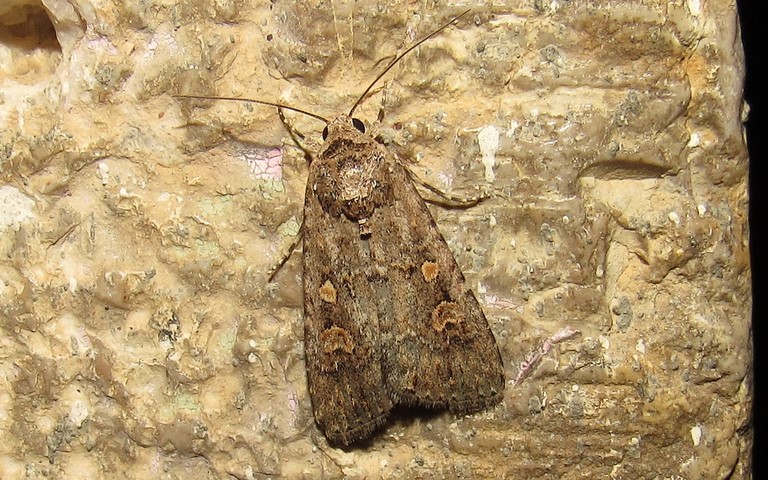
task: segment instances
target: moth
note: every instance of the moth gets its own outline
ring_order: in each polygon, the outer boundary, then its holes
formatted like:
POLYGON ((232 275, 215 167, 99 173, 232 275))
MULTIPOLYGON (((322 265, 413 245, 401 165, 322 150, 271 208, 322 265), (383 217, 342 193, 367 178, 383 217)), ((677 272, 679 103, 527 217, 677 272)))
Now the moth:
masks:
MULTIPOLYGON (((386 148, 365 131, 364 123, 352 116, 355 109, 379 79, 403 56, 465 15, 466 11, 418 42, 394 59, 360 97, 348 114, 342 114, 327 123, 323 133, 324 144, 311 161, 305 194, 303 234, 304 341, 308 388, 317 425, 331 443, 348 445, 367 438, 383 425, 395 406, 418 406, 467 414, 495 405, 501 400, 505 385, 502 360, 496 341, 478 302, 404 166, 386 148)), ((280 103, 255 101, 308 114, 325 121, 322 117, 280 103)))

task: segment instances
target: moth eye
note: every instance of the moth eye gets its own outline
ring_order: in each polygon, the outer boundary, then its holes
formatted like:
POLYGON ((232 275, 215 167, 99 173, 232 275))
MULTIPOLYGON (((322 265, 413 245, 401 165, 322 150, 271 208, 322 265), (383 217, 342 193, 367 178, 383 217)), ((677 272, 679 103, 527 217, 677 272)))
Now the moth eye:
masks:
POLYGON ((328 128, 327 126, 323 128, 322 135, 322 139, 325 140, 327 139, 328 133, 328 128))
POLYGON ((362 121, 356 118, 352 118, 352 123, 354 127, 362 133, 365 133, 365 127, 362 121))

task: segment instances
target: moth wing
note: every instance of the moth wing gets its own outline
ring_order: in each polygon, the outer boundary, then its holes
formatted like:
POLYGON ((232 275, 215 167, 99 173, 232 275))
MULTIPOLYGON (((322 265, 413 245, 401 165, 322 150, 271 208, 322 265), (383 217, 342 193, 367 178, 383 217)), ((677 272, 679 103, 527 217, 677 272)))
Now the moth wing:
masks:
POLYGON ((332 217, 324 211, 312 186, 315 182, 310 177, 305 199, 303 254, 304 258, 305 350, 308 385, 316 421, 330 442, 348 444, 366 437, 384 422, 393 404, 382 373, 381 350, 378 337, 379 307, 373 284, 366 278, 371 266, 365 259, 369 257, 361 241, 357 223, 342 217, 332 217))
POLYGON ((393 189, 394 203, 376 211, 369 221, 371 233, 370 242, 371 255, 378 267, 387 271, 389 294, 389 314, 380 317, 382 365, 388 387, 399 403, 441 408, 447 407, 453 411, 463 413, 480 410, 501 401, 505 384, 502 359, 492 332, 476 298, 468 286, 453 255, 403 166, 388 153, 392 178, 387 182, 393 189))

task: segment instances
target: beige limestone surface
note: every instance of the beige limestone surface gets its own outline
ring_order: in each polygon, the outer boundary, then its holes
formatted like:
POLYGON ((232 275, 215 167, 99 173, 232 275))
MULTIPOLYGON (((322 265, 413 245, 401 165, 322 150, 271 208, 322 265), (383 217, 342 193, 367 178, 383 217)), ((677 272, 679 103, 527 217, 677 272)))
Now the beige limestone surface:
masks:
MULTIPOLYGON (((530 0, 496 2, 160 0, 5 0, 0 3, 0 478, 279 478, 750 479, 751 303, 747 213, 747 155, 743 133, 743 60, 734 1, 710 0, 646 1, 530 0), (307 162, 272 107, 237 102, 181 100, 178 93, 254 98, 283 102, 329 117, 347 111, 389 59, 469 6, 471 13, 411 53, 384 78, 356 114, 371 126, 383 110, 378 136, 424 181, 454 196, 489 195, 480 205, 459 209, 429 207, 488 317, 501 350, 508 382, 503 403, 482 413, 457 417, 446 412, 400 411, 370 441, 349 450, 330 446, 313 422, 304 366, 300 246, 280 265, 299 236, 307 162)), ((287 120, 317 146, 322 122, 288 111, 287 120)))

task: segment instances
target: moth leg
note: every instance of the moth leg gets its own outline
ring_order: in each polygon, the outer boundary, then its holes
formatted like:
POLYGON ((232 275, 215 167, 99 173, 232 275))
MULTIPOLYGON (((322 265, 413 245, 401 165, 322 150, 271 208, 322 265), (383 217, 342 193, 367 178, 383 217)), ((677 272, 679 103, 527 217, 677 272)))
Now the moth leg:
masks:
POLYGON ((304 222, 302 218, 302 222, 300 226, 299 231, 295 238, 291 243, 286 251, 278 262, 269 270, 268 283, 273 281, 276 274, 280 270, 290 257, 298 244, 303 237, 304 227, 304 222))
MULTIPOLYGON (((385 108, 387 100, 389 82, 385 82, 381 87, 371 89, 365 96, 360 99, 360 103, 369 98, 381 92, 379 109, 376 121, 369 125, 369 133, 378 143, 385 144, 384 140, 380 137, 380 130, 385 114, 385 108)), ((392 58, 395 56, 391 56, 381 60, 375 65, 378 65, 388 58, 392 58)))
POLYGON ((449 207, 468 208, 472 207, 487 199, 491 196, 488 192, 483 192, 476 196, 466 197, 445 192, 434 186, 424 181, 406 166, 404 165, 406 171, 410 179, 415 183, 419 185, 423 188, 439 196, 443 200, 436 200, 422 197, 425 201, 438 204, 449 207))
POLYGON ((312 151, 318 150, 313 146, 309 146, 304 142, 307 142, 305 136, 296 129, 294 127, 286 117, 283 109, 278 107, 278 114, 281 121, 288 131, 291 138, 298 147, 304 152, 305 156, 309 161, 311 163, 313 159, 312 151))
POLYGON ((385 84, 381 89, 382 93, 380 101, 379 111, 378 112, 376 121, 371 128, 371 136, 374 136, 375 141, 383 145, 387 143, 382 136, 380 131, 385 115, 385 107, 387 99, 387 88, 388 84, 385 84))
POLYGON ((383 86, 382 93, 380 102, 380 106, 377 118, 377 123, 381 124, 383 121, 385 115, 385 111, 388 94, 388 82, 383 86))

